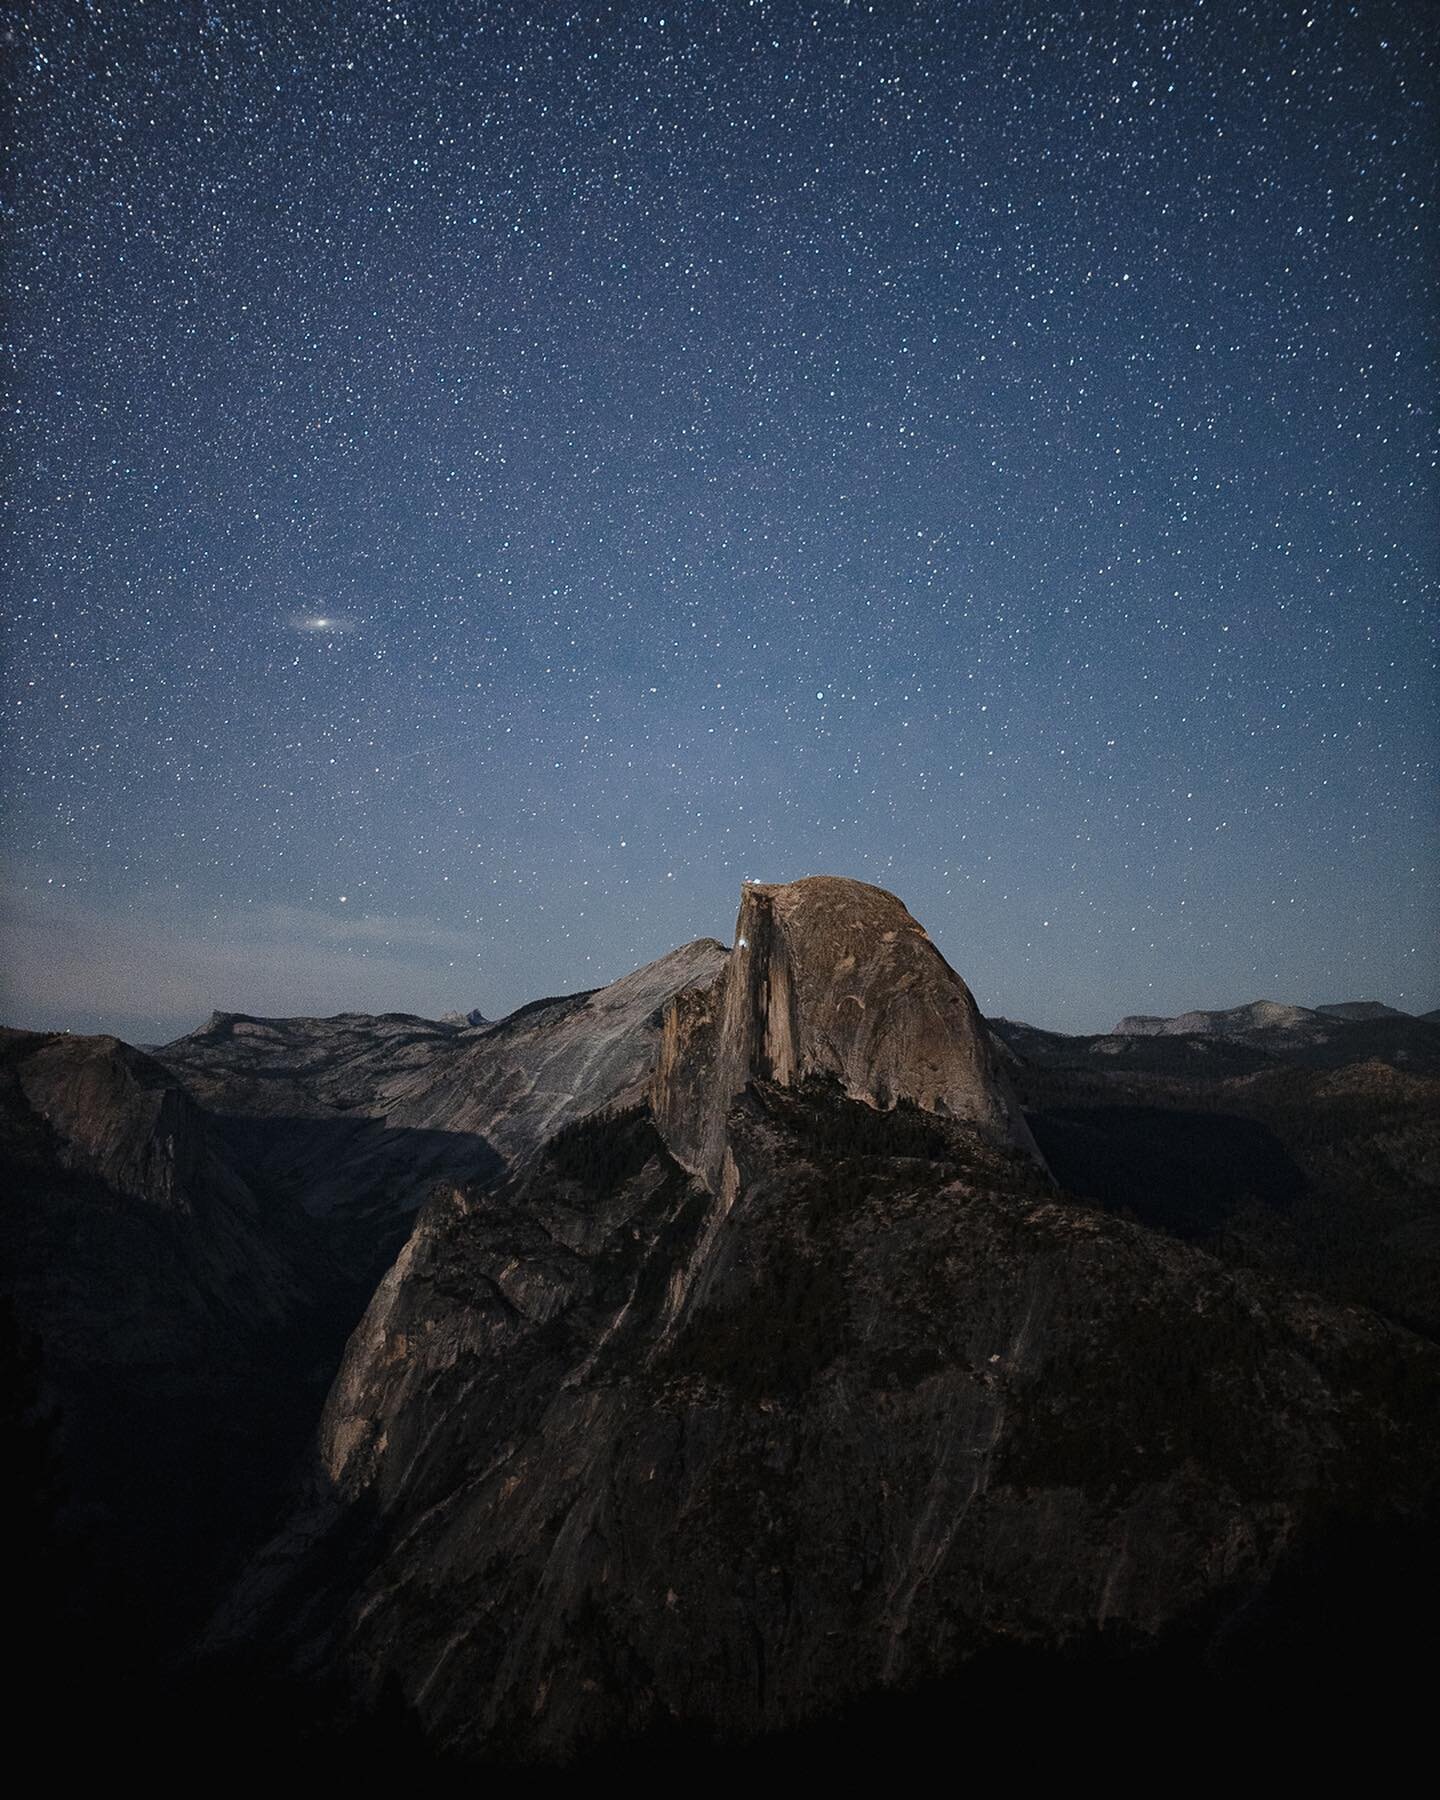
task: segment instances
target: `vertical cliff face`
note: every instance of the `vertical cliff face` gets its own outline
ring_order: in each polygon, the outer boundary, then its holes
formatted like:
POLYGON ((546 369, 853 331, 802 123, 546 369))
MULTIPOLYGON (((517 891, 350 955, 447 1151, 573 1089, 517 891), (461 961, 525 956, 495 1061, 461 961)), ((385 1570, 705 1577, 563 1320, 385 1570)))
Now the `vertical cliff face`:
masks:
POLYGON ((795 1088, 816 1077, 836 1082, 847 1097, 884 1111, 903 1101, 976 1128, 988 1139, 1039 1155, 969 990, 900 901, 886 891, 849 879, 814 877, 783 885, 747 884, 743 891, 732 958, 711 987, 679 994, 666 1015, 652 1091, 654 1114, 674 1154, 717 1190, 724 1183, 726 1117, 735 1098, 754 1080, 795 1088))
POLYGON ((429 1739, 463 1755, 546 1759, 669 1721, 737 1737, 795 1724, 890 1685, 903 1688, 1015 1643, 1058 1655, 1103 1633, 1106 1653, 1209 1632, 1266 1590, 1334 1508, 1380 1524, 1418 1509, 1435 1474, 1436 1347, 1360 1311, 1285 1292, 1134 1223, 1091 1211, 1048 1180, 968 990, 896 898, 856 881, 817 879, 745 890, 733 951, 704 944, 627 999, 548 1006, 513 1026, 555 1038, 521 1097, 565 1094, 564 1123, 496 1178, 434 1195, 353 1338, 325 1409, 309 1491, 236 1590, 210 1642, 264 1644, 373 1698, 395 1683, 429 1739), (573 1107, 601 1062, 620 1105, 573 1107), (631 1075, 654 1057, 648 1102, 631 1075), (584 1056, 582 1012, 597 1033, 595 1059, 584 1056))

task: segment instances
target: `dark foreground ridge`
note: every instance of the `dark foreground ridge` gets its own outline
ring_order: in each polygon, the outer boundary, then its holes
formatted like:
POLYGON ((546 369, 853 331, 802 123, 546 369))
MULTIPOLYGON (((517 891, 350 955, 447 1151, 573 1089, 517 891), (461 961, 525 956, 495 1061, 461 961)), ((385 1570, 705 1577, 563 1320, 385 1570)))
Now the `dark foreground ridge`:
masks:
POLYGON ((459 1785, 478 1769, 549 1765, 573 1778, 651 1771, 877 1772, 954 1746, 955 1721, 1102 1720, 1213 1708, 1231 1718, 1382 1684, 1393 1709, 1415 1686, 1410 1626, 1435 1549, 1439 1080, 1422 1065, 1426 1024, 1351 1006, 1221 1033, 1133 1032, 1103 1044, 982 1020, 966 987, 895 897, 852 881, 816 879, 744 890, 733 950, 703 939, 598 992, 543 1003, 494 1025, 403 1018, 264 1021, 229 1014, 151 1057, 110 1040, 4 1034, 0 1121, 10 1194, 4 1234, 13 1542, 31 1544, 16 1595, 35 1722, 53 1699, 179 1765, 195 1749, 339 1780, 394 1772, 459 1785))

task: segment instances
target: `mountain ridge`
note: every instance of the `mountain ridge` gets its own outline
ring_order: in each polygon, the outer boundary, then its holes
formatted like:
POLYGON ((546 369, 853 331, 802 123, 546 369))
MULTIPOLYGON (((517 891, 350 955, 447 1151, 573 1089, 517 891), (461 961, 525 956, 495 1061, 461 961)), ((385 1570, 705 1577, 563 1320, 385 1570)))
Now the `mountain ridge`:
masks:
MULTIPOLYGON (((197 1677, 235 1695, 223 1732, 282 1692, 303 1717, 398 1717, 415 1745, 483 1764, 564 1760, 633 1735, 682 1728, 736 1742, 825 1720, 835 1707, 963 1679, 1009 1645, 1058 1675, 1075 1655, 1139 1664, 1177 1642, 1205 1669, 1285 1624, 1336 1532, 1392 1542, 1429 1515, 1440 1360, 1440 1030, 1365 1002, 1253 1014, 1234 1030, 1071 1037, 980 1014, 968 988, 894 894, 835 876, 742 888, 734 945, 698 938, 602 989, 542 999, 479 1026, 394 1014, 275 1020, 227 1012, 147 1057, 114 1040, 0 1037, 0 1145, 19 1205, 4 1241, 11 1293, 73 1415, 84 1487, 175 1562, 188 1622, 211 1616, 197 1677), (202 1306, 126 1307, 155 1260, 155 1217, 169 1235, 160 1268, 203 1268, 202 1306), (193 1458, 252 1490, 240 1513, 186 1506, 193 1458), (184 1398, 159 1441, 144 1428, 151 1386, 184 1398), (145 1521, 156 1440, 174 1500, 145 1521), (145 1375, 127 1346, 138 1329, 159 1359, 145 1375)), ((1346 1654, 1321 1631, 1316 1657, 1346 1654)))
POLYGON ((1417 1504, 1434 1472, 1407 1445, 1413 1376, 1391 1391, 1390 1362, 1440 1369, 1436 1346, 1372 1315, 1309 1296, 1058 1189, 1009 1121, 1010 1080, 962 986, 894 896, 840 882, 743 891, 735 948, 709 981, 685 985, 665 1005, 652 1083, 626 1110, 589 1114, 514 1163, 501 1181, 437 1192, 354 1336, 327 1406, 309 1494, 230 1598, 213 1646, 277 1640, 372 1698, 397 1682, 425 1735, 462 1756, 565 1759, 583 1743, 679 1720, 737 1737, 819 1716, 825 1704, 947 1671, 1007 1632, 1050 1650, 1096 1628, 1134 1645, 1267 1584, 1341 1490, 1364 1512, 1417 1504))

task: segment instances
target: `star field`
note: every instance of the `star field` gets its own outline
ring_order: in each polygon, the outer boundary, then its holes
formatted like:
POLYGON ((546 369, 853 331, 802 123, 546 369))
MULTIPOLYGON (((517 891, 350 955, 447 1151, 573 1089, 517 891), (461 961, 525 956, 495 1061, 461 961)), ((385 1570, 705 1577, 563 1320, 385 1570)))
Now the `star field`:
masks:
POLYGON ((536 995, 598 984, 692 936, 729 934, 740 880, 848 873, 898 891, 990 1010, 1064 1030, 1103 1030, 1124 1012, 1373 996, 1418 1012, 1439 1002, 1433 314, 1436 32, 1410 4, 995 5, 982 3, 559 5, 56 4, 34 5, 11 30, 4 815, 9 1022, 171 1036, 218 1006, 261 1012, 480 1007, 492 1017, 536 995))

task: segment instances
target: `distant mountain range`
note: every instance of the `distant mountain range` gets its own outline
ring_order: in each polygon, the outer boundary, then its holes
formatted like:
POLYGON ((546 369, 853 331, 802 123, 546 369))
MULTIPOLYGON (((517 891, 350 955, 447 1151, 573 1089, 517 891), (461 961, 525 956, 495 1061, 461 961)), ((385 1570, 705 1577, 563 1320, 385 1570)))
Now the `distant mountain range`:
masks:
POLYGON ((1282 1063, 1321 1068, 1378 1060, 1417 1073, 1440 1074, 1440 1012, 1414 1016, 1376 1001, 1337 1002, 1313 1009, 1261 999, 1233 1009, 1189 1012, 1171 1017, 1128 1015, 1111 1032, 1083 1036, 1060 1033, 999 1017, 989 1021, 998 1038, 1019 1057, 1056 1066, 1094 1066, 1102 1062, 1117 1070, 1207 1076, 1234 1075, 1282 1063))
POLYGON ((267 1020, 229 1012, 149 1055, 111 1039, 0 1032, 0 1145, 10 1197, 0 1219, 27 1558, 11 1599, 32 1659, 118 1709, 103 1743, 139 1710, 177 1747, 187 1727, 233 1760, 374 1775, 380 1748, 407 1772, 621 1754, 632 1771, 749 1743, 765 1769, 849 1767, 856 1745, 947 1745, 959 1707, 1050 1709, 1120 1672, 1192 1698, 1214 1677, 1318 1693, 1322 1678, 1409 1680, 1393 1646, 1426 1562, 1440 1456, 1440 1025, 1367 1001, 1124 1019, 1114 1033, 1078 1038, 990 1019, 898 899, 858 881, 745 886, 732 948, 704 937, 598 991, 538 1001, 493 1024, 477 1014, 267 1020))
POLYGON ((1326 1004, 1313 1009, 1265 1000, 1259 1000, 1228 1010, 1188 1012, 1174 1017, 1132 1015, 1120 1020, 1112 1035, 1132 1036, 1219 1035, 1245 1039, 1257 1033, 1285 1032, 1317 1038, 1325 1037, 1332 1023, 1361 1023, 1412 1018, 1408 1014, 1377 1001, 1351 1001, 1326 1004))

